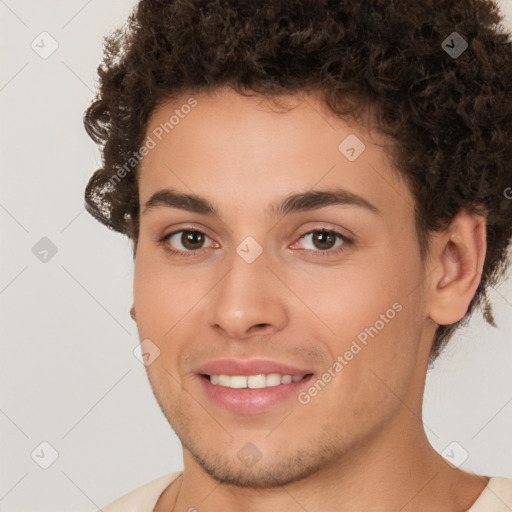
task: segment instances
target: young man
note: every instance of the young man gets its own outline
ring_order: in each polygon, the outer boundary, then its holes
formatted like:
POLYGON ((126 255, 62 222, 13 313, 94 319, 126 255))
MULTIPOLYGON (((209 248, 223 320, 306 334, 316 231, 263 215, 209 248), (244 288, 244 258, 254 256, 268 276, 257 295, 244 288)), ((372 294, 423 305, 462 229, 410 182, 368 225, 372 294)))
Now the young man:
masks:
POLYGON ((135 266, 133 317, 137 323, 150 383, 159 405, 183 444, 184 470, 152 481, 102 509, 108 511, 374 511, 490 512, 512 510, 512 479, 469 473, 447 463, 429 444, 422 422, 422 399, 427 369, 453 333, 482 304, 487 321, 494 323, 484 291, 504 276, 512 230, 512 202, 506 193, 512 182, 512 46, 509 35, 501 32, 497 7, 489 1, 326 2, 172 1, 142 0, 125 27, 108 38, 98 96, 85 115, 89 135, 102 146, 104 166, 93 175, 86 191, 86 207, 98 220, 133 239, 135 266))

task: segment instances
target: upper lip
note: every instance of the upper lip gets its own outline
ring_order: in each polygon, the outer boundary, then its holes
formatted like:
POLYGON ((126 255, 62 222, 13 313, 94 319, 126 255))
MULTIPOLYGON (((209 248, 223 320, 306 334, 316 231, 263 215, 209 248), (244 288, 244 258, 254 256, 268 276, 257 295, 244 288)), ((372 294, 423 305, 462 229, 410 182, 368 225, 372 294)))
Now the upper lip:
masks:
POLYGON ((252 375, 277 373, 283 375, 289 375, 293 376, 300 375, 306 375, 313 372, 308 369, 294 367, 289 365, 269 360, 260 359, 248 360, 224 359, 218 359, 209 362, 197 369, 197 373, 207 375, 213 375, 248 376, 252 375))

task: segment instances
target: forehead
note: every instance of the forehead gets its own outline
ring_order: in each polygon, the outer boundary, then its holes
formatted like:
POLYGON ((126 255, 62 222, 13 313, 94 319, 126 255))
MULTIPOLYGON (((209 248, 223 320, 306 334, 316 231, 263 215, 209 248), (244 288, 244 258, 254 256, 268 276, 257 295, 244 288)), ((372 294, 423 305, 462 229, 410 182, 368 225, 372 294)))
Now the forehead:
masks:
POLYGON ((211 198, 214 203, 228 202, 234 206, 253 205, 261 209, 263 201, 274 204, 277 198, 296 192, 317 189, 343 188, 350 192, 363 196, 382 210, 400 210, 412 212, 412 200, 408 190, 396 170, 392 168, 386 149, 391 142, 385 137, 354 122, 341 119, 331 112, 317 94, 282 95, 274 99, 261 96, 245 97, 229 89, 220 89, 210 93, 185 94, 155 109, 148 123, 145 141, 151 140, 152 148, 142 160, 139 170, 139 197, 141 206, 159 189, 168 188, 211 198))

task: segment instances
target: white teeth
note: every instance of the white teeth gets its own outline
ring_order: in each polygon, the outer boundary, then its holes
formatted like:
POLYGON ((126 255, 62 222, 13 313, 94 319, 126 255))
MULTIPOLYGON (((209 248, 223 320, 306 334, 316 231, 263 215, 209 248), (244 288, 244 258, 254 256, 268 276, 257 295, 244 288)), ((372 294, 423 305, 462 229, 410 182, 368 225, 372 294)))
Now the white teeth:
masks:
POLYGON ((289 384, 301 380, 305 375, 298 375, 294 376, 288 375, 283 375, 276 373, 270 374, 260 374, 248 376, 210 375, 210 382, 213 384, 236 389, 244 388, 259 389, 277 386, 281 384, 289 384))
POLYGON ((274 374, 276 373, 267 375, 266 380, 266 385, 267 387, 276 386, 280 385, 281 381, 281 377, 280 374, 274 374))
POLYGON ((254 389, 266 388, 266 379, 265 375, 261 374, 259 375, 255 375, 247 377, 247 387, 254 389))
POLYGON ((224 386, 230 386, 230 382, 231 380, 230 376, 224 375, 219 375, 218 378, 218 384, 224 386))
POLYGON ((246 376, 231 376, 229 386, 232 388, 246 388, 248 379, 246 376))

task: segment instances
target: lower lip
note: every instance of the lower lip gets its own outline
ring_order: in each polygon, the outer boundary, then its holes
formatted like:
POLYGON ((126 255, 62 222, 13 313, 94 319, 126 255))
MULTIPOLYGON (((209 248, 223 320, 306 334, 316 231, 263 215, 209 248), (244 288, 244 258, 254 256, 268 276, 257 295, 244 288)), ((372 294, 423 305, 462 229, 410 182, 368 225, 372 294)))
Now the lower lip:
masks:
POLYGON ((231 388, 211 383, 208 378, 202 375, 199 376, 203 389, 209 398, 218 405, 228 410, 244 414, 254 414, 262 412, 292 397, 296 397, 301 389, 310 381, 314 375, 310 374, 299 381, 260 389, 255 389, 243 388, 239 389, 231 388))

